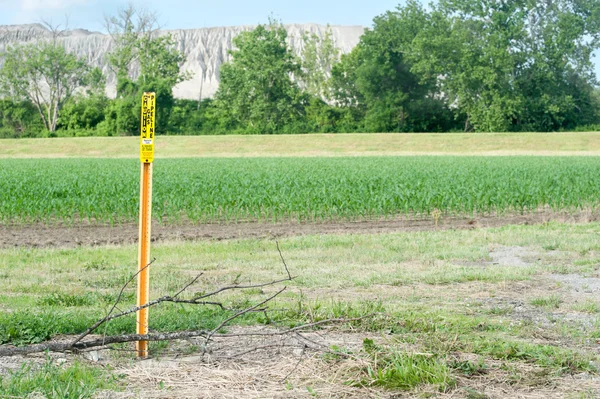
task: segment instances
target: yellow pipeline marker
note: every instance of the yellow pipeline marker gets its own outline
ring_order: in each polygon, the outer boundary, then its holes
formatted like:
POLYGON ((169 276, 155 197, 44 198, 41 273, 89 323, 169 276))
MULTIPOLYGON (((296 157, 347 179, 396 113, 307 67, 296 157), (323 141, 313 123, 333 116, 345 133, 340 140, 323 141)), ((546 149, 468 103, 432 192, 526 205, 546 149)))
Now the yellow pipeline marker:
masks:
MULTIPOLYGON (((155 107, 156 97, 155 93, 144 93, 142 100, 141 123, 141 142, 140 149, 141 171, 139 236, 137 303, 138 307, 146 305, 149 301, 150 281, 150 269, 151 215, 152 209, 152 163, 154 159, 155 119, 155 107)), ((149 308, 137 311, 137 335, 148 335, 149 317, 149 308)), ((148 356, 148 341, 138 341, 136 347, 138 357, 144 358, 148 356)))

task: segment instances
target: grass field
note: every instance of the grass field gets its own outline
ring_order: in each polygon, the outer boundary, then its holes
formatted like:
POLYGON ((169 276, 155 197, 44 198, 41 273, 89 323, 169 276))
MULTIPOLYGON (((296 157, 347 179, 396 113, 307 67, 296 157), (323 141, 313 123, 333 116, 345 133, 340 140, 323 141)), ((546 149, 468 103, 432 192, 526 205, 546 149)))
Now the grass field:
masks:
MULTIPOLYGON (((308 387, 320 398, 337 389, 348 397, 387 397, 387 392, 403 390, 440 397, 555 397, 592 398, 600 390, 600 381, 591 377, 571 382, 576 375, 596 376, 598 361, 596 339, 600 337, 600 306, 594 290, 598 282, 600 224, 574 225, 551 224, 494 229, 373 235, 310 236, 284 239, 279 243, 292 273, 297 276, 285 294, 274 303, 271 322, 284 327, 334 317, 356 317, 376 311, 388 316, 340 327, 365 342, 350 352, 364 363, 325 357, 305 360, 325 365, 322 376, 295 375, 289 378, 289 395, 302 398, 308 387)), ((20 249, 0 250, 0 342, 19 344, 36 342, 61 334, 73 334, 83 331, 93 320, 104 315, 122 284, 135 270, 136 246, 68 249, 20 249)), ((269 281, 286 275, 273 241, 241 240, 224 242, 170 243, 156 246, 153 252, 158 261, 153 265, 152 297, 173 293, 201 270, 206 273, 193 290, 201 292, 236 281, 245 282, 269 281)), ((148 380, 133 372, 128 354, 107 354, 117 374, 132 376, 112 387, 142 396, 165 389, 165 396, 185 392, 186 380, 196 378, 185 362, 162 370, 148 380)), ((211 308, 199 309, 180 305, 159 307, 151 312, 151 328, 156 331, 174 331, 193 328, 210 328, 231 314, 211 308)), ((197 396, 206 391, 208 397, 235 395, 235 388, 214 385, 215 371, 198 370, 197 396)), ((222 299, 231 307, 259 301, 278 289, 274 287, 225 295, 222 299)), ((131 332, 135 322, 132 317, 111 323, 105 333, 131 332)), ((247 383, 262 397, 269 397, 269 383, 260 379, 247 383)), ((268 321, 259 314, 237 320, 244 325, 263 324, 268 321)), ((123 309, 134 303, 135 287, 125 290, 123 309)), ((153 344, 154 357, 168 356, 169 346, 153 344)), ((0 385, 0 394, 10 388, 10 378, 0 385)), ((288 371, 295 362, 278 365, 288 371)))
MULTIPOLYGON (((244 338, 212 342, 205 355, 205 341, 193 340, 151 344, 152 359, 136 363, 130 345, 118 345, 96 353, 0 358, 0 397, 45 397, 50 399, 203 397, 208 398, 464 398, 600 398, 600 300, 600 223, 564 224, 547 221, 536 225, 481 228, 476 216, 468 230, 438 230, 433 214, 445 220, 447 215, 516 214, 539 209, 596 214, 600 195, 600 133, 561 134, 419 135, 352 135, 159 137, 154 174, 154 218, 173 230, 204 228, 190 223, 225 222, 250 229, 277 221, 328 222, 344 227, 333 234, 296 233, 297 223, 282 224, 290 231, 278 243, 295 279, 270 306, 270 313, 248 313, 226 328, 226 332, 271 331, 332 318, 365 318, 310 332, 322 349, 315 353, 304 348, 270 347, 233 359, 226 357, 262 343, 244 338), (427 231, 363 234, 344 221, 369 219, 374 228, 386 218, 427 216, 427 231), (540 155, 490 157, 481 155, 540 155)), ((51 235, 95 234, 101 227, 82 224, 108 223, 108 235, 134 225, 119 225, 137 220, 139 187, 138 138, 83 138, 79 139, 0 140, 0 233, 38 231, 49 236, 31 244, 27 235, 0 250, 0 345, 25 345, 81 333, 110 309, 123 285, 136 270, 137 246, 123 245, 65 247, 51 235)), ((152 245, 151 297, 173 294, 202 271, 203 277, 190 288, 189 296, 231 284, 264 282, 287 276, 273 239, 227 239, 223 241, 159 241, 152 245)), ((150 329, 157 333, 215 328, 239 309, 260 302, 278 290, 279 286, 225 292, 219 297, 228 309, 166 303, 150 310, 150 329)), ((134 316, 111 321, 99 334, 134 333, 134 316)), ((119 310, 135 304, 135 284, 124 290, 119 310)))
MULTIPOLYGON (((168 223, 255 220, 268 222, 289 220, 296 221, 350 220, 382 217, 430 215, 436 208, 444 214, 461 215, 532 211, 545 206, 560 211, 596 207, 600 197, 600 164, 595 157, 360 157, 356 158, 305 159, 295 158, 207 159, 157 160, 154 166, 154 214, 156 220, 168 223)), ((87 222, 106 223, 132 222, 136 220, 138 211, 139 165, 135 160, 80 160, 61 159, 57 160, 0 160, 0 220, 19 223, 59 221, 69 223, 87 222)))
MULTIPOLYGON (((257 136, 188 136, 184 137, 170 136, 157 138, 156 158, 221 157, 287 157, 291 156, 306 157, 404 155, 591 155, 600 155, 600 132, 584 133, 501 133, 477 134, 328 134, 257 136)), ((137 158, 139 153, 139 137, 93 137, 89 138, 17 139, 0 140, 0 158, 137 158)))

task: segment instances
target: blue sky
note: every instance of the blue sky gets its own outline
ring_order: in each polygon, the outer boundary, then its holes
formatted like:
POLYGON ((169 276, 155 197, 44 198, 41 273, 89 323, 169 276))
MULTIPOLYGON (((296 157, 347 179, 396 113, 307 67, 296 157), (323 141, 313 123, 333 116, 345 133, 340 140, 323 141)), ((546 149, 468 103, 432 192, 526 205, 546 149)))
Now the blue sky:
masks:
MULTIPOLYGON (((134 0, 130 3, 144 6, 158 12, 165 27, 171 29, 258 24, 266 21, 271 14, 285 23, 301 23, 308 22, 347 25, 369 25, 373 17, 396 7, 400 0, 305 0, 299 1, 265 0, 229 0, 225 1, 189 0, 134 0)), ((126 6, 131 1, 123 0, 0 0, 0 24, 16 24, 38 22, 43 19, 52 19, 56 22, 62 21, 65 15, 69 15, 69 26, 80 27, 92 30, 102 30, 102 16, 107 13, 111 15, 116 9, 126 6)))
MULTIPOLYGON (((133 5, 142 5, 152 10, 156 10, 164 27, 168 29, 244 25, 251 25, 267 21, 270 14, 285 23, 304 23, 309 22, 325 24, 354 25, 370 26, 372 18, 396 7, 403 0, 302 0, 298 1, 280 0, 147 0, 132 0, 133 5)), ((111 14, 119 8, 127 5, 131 1, 125 0, 0 0, 0 25, 31 23, 39 22, 44 19, 57 23, 64 21, 67 15, 70 28, 84 28, 90 30, 102 31, 103 14, 111 14)), ((596 73, 600 78, 600 58, 596 55, 596 73)))

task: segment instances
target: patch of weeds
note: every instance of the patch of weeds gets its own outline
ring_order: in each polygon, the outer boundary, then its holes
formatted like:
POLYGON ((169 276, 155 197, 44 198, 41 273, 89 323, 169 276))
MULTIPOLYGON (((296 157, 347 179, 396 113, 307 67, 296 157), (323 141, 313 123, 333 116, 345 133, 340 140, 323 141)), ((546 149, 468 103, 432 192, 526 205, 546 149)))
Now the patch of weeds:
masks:
POLYGON ((433 269, 423 274, 419 280, 425 284, 436 285, 443 285, 470 282, 492 282, 519 281, 529 280, 533 274, 537 272, 535 267, 530 267, 526 268, 520 267, 473 267, 450 265, 443 265, 445 266, 433 269))
MULTIPOLYGON (((114 292, 108 293, 95 293, 89 292, 82 294, 71 294, 60 292, 43 296, 37 300, 37 304, 44 306, 67 307, 73 307, 96 306, 102 304, 106 304, 110 305, 114 304, 117 300, 119 293, 114 292)), ((135 299, 135 292, 131 289, 123 292, 120 297, 120 303, 132 303, 135 299)))
POLYGON ((466 397, 466 399, 488 399, 488 396, 476 390, 469 387, 465 387, 466 397))
POLYGON ((491 315, 502 316, 508 315, 512 314, 514 310, 514 306, 494 306, 488 310, 487 313, 491 315))
POLYGON ((466 376, 472 376, 483 375, 488 373, 488 368, 483 358, 479 358, 479 360, 475 363, 468 360, 463 361, 455 360, 448 362, 449 367, 457 371, 466 376))
POLYGON ((102 271, 109 270, 113 269, 113 265, 112 267, 107 261, 102 259, 103 260, 93 260, 83 265, 83 269, 86 271, 102 271))
POLYGON ((326 361, 339 361, 344 360, 347 356, 354 354, 348 348, 344 348, 337 345, 333 345, 329 347, 329 351, 325 352, 321 357, 326 361))
POLYGON ((250 296, 257 295, 263 295, 264 293, 264 291, 260 288, 253 288, 249 289, 242 290, 242 292, 246 295, 250 296))
MULTIPOLYGON (((226 319, 235 313, 231 311, 224 311, 217 307, 201 306, 185 306, 174 304, 165 304, 152 310, 153 314, 151 327, 157 331, 162 332, 169 332, 199 330, 205 329, 209 330, 217 327, 226 319)), ((236 320, 233 324, 243 323, 244 320, 257 317, 251 313, 246 316, 236 320)))
POLYGON ((316 300, 314 301, 306 301, 301 297, 297 302, 295 306, 289 306, 286 310, 273 314, 273 320, 276 321, 289 324, 290 327, 294 327, 300 324, 311 323, 332 319, 354 319, 354 321, 349 321, 348 324, 366 331, 379 331, 389 328, 389 319, 381 315, 386 312, 382 301, 376 301, 348 302, 335 300, 327 301, 316 300))
MULTIPOLYGON (((97 294, 99 298, 103 303, 111 305, 115 303, 119 297, 119 293, 115 292, 109 293, 103 293, 97 294)), ((130 290, 125 290, 121 295, 120 299, 120 303, 130 303, 135 301, 135 292, 133 288, 130 290)))
POLYGON ((559 248, 559 244, 555 242, 553 243, 547 244, 542 246, 543 249, 547 251, 554 251, 558 249, 559 248))
POLYGON ((168 349, 170 345, 170 341, 159 341, 157 342, 151 342, 149 346, 149 350, 151 355, 154 356, 160 356, 164 354, 168 349))
POLYGON ((200 346, 192 344, 188 345, 187 345, 180 351, 181 355, 185 356, 194 354, 200 352, 202 348, 200 346))
POLYGON ((189 283, 190 278, 187 277, 180 272, 175 271, 169 271, 161 270, 153 277, 157 283, 155 287, 159 292, 171 293, 179 291, 182 287, 189 283))
POLYGON ((575 399, 596 399, 597 397, 597 393, 595 390, 591 389, 587 389, 586 391, 582 392, 577 392, 573 394, 572 398, 575 399))
POLYGON ((499 322, 492 320, 488 317, 475 317, 456 314, 446 313, 442 311, 438 312, 414 312, 410 311, 395 314, 393 315, 401 320, 402 331, 397 332, 442 334, 453 335, 462 335, 474 332, 497 331, 505 331, 507 326, 499 322))
POLYGON ((47 306, 74 307, 90 306, 95 305, 98 299, 88 293, 84 294, 53 293, 42 297, 37 301, 38 305, 47 306))
POLYGON ((364 386, 378 386, 390 389, 409 390, 421 385, 433 385, 443 392, 457 384, 451 374, 451 370, 443 360, 434 355, 422 354, 412 354, 377 345, 371 339, 364 339, 363 348, 370 361, 370 365, 364 368, 363 372, 364 376, 358 381, 352 382, 353 385, 364 386))
POLYGON ((94 288, 113 289, 119 289, 127 283, 131 277, 130 275, 120 274, 111 274, 107 276, 101 276, 95 279, 86 279, 83 284, 88 287, 94 288))
MULTIPOLYGON (((211 330, 215 328, 219 325, 226 319, 235 313, 231 311, 224 311, 219 308, 204 306, 189 306, 178 304, 164 304, 152 309, 151 325, 151 329, 159 333, 166 333, 182 331, 211 330)), ((106 333, 110 335, 114 335, 130 333, 135 330, 135 313, 133 315, 112 320, 106 327, 106 333)), ((257 314, 250 313, 235 320, 232 324, 257 324, 257 314)), ((104 332, 103 327, 98 330, 104 332)))
POLYGON ((571 266, 564 264, 559 264, 557 265, 553 265, 548 268, 549 272, 556 274, 565 275, 570 274, 573 272, 573 268, 571 266))
POLYGON ((591 300, 585 300, 587 301, 577 303, 573 305, 572 305, 571 309, 575 311, 584 313, 595 314, 600 313, 600 305, 598 302, 591 300))
MULTIPOLYGON (((0 313, 0 344, 11 344, 19 346, 38 343, 52 339, 56 335, 69 335, 81 333, 96 321, 106 315, 106 310, 96 309, 85 311, 74 308, 67 310, 55 307, 37 311, 20 311, 0 313)), ((172 304, 164 304, 153 309, 151 324, 151 328, 158 332, 170 332, 209 329, 214 329, 226 319, 235 313, 231 311, 224 311, 219 308, 204 306, 187 306, 172 304)), ((135 314, 118 318, 111 321, 98 329, 99 333, 114 335, 130 333, 135 330, 135 314)), ((235 320, 234 324, 258 324, 264 322, 262 314, 250 313, 235 320)))
POLYGON ((51 339, 54 335, 61 334, 75 334, 83 331, 93 323, 93 320, 87 317, 70 312, 44 311, 42 312, 19 311, 8 313, 0 313, 0 344, 10 343, 17 346, 37 343, 51 339))
POLYGON ((543 367, 550 367, 556 369, 557 373, 595 372, 599 371, 593 366, 593 362, 597 360, 595 355, 591 354, 583 353, 568 349, 547 345, 532 344, 523 342, 502 340, 497 337, 492 337, 482 338, 472 337, 462 342, 463 346, 463 350, 477 354, 494 358, 500 360, 517 360, 531 362, 543 367))
POLYGON ((553 376, 552 370, 547 368, 542 368, 527 372, 520 371, 519 375, 512 374, 507 381, 517 384, 534 388, 542 386, 547 386, 551 380, 553 376))
POLYGON ((109 375, 101 369, 88 366, 77 362, 67 367, 58 366, 49 357, 40 369, 30 363, 22 366, 19 370, 12 372, 5 378, 0 376, 0 397, 10 398, 43 397, 49 399, 81 399, 93 397, 96 391, 102 389, 114 389, 116 385, 116 378, 109 375))
POLYGON ((562 301, 560 297, 556 295, 552 295, 548 297, 540 297, 530 300, 530 304, 534 306, 548 308, 552 308, 557 309, 562 301))
POLYGON ((137 352, 134 348, 134 343, 120 343, 116 344, 112 344, 108 347, 111 352, 110 356, 111 360, 115 360, 132 359, 137 356, 137 352))
POLYGON ((600 266, 600 258, 592 258, 590 259, 578 259, 573 261, 573 264, 577 266, 600 266))

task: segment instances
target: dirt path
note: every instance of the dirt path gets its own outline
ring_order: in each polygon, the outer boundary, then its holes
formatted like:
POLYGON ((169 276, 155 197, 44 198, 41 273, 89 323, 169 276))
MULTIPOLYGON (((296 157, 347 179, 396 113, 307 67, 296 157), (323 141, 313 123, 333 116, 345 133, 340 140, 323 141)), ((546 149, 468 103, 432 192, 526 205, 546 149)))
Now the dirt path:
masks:
MULTIPOLYGON (((184 240, 188 241, 207 240, 225 240, 245 238, 270 238, 322 234, 366 234, 461 229, 472 229, 486 227, 497 227, 506 225, 537 224, 553 221, 576 223, 600 220, 600 216, 589 211, 583 211, 576 213, 552 212, 547 210, 524 215, 510 215, 469 218, 442 218, 437 227, 432 219, 400 219, 348 222, 299 223, 280 223, 276 224, 249 222, 251 223, 162 225, 155 223, 153 227, 153 241, 184 240)), ((65 226, 61 225, 51 226, 39 224, 22 226, 16 225, 0 225, 0 248, 23 247, 69 247, 129 244, 137 242, 138 230, 137 224, 125 224, 116 226, 88 225, 65 226)))

